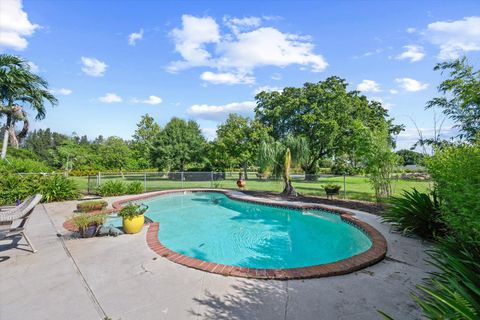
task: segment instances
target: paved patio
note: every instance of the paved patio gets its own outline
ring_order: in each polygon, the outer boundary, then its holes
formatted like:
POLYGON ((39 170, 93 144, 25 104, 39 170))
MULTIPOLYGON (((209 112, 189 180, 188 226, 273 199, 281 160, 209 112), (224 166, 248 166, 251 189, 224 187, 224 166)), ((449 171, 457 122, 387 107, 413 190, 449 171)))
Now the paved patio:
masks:
POLYGON ((424 262, 426 245, 419 240, 391 233, 388 225, 381 224, 377 216, 353 210, 358 218, 372 225, 386 237, 389 247, 386 259, 376 265, 348 275, 316 279, 283 281, 242 279, 207 273, 173 263, 150 250, 146 244, 146 227, 140 234, 88 239, 67 239, 68 232, 62 226, 65 218, 72 215, 76 201, 38 205, 28 226, 29 233, 39 252, 33 254, 27 251, 24 239, 5 240, 0 242, 0 320, 31 319, 103 319, 107 316, 114 320, 141 319, 382 319, 376 310, 381 309, 397 319, 420 319, 420 311, 410 297, 410 293, 426 274, 428 267, 424 262))

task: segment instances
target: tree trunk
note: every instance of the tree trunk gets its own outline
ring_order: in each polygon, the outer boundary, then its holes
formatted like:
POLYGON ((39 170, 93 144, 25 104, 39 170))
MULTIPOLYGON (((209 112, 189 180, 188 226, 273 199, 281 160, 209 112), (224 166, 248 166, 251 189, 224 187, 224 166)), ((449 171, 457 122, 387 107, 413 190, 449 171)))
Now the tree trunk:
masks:
POLYGON ((288 181, 285 181, 285 185, 284 189, 281 194, 285 196, 291 196, 296 197, 298 196, 298 192, 296 190, 293 186, 290 180, 286 180, 288 181))
POLYGON ((11 116, 9 115, 7 115, 7 120, 4 129, 4 135, 3 142, 2 146, 1 159, 5 159, 8 145, 9 135, 9 129, 11 125, 11 116))
POLYGON ((244 174, 244 179, 247 180, 248 180, 247 169, 247 164, 245 161, 242 165, 244 174))
POLYGON ((17 136, 15 130, 15 126, 14 122, 9 126, 8 131, 10 144, 13 148, 18 149, 19 147, 19 142, 17 138, 17 136))

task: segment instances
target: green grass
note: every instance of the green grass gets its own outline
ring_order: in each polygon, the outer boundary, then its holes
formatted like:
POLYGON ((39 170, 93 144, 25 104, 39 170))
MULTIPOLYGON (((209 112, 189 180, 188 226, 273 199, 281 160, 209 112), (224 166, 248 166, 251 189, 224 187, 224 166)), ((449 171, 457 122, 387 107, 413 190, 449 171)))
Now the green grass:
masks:
MULTIPOLYGON (((150 177, 147 181, 147 191, 161 190, 183 188, 199 188, 203 187, 208 188, 214 187, 221 188, 236 188, 236 176, 227 176, 227 180, 220 180, 213 183, 210 181, 184 181, 168 180, 159 176, 150 177)), ((296 179, 293 180, 293 184, 299 193, 307 195, 326 196, 322 186, 328 184, 338 184, 342 186, 340 193, 340 198, 344 198, 343 181, 343 177, 340 176, 336 177, 331 177, 321 178, 316 181, 307 181, 296 179)), ((366 177, 360 176, 346 177, 346 198, 350 199, 374 201, 374 192, 366 177)), ((282 181, 265 181, 256 179, 254 175, 250 175, 251 179, 247 180, 246 190, 266 191, 281 192, 283 187, 282 181)), ((392 180, 392 187, 394 195, 399 195, 403 190, 414 188, 421 192, 425 192, 431 187, 430 182, 426 181, 402 180, 392 180)), ((88 177, 72 177, 77 183, 82 192, 87 192, 88 188, 88 177)), ((127 180, 119 176, 113 177, 102 177, 102 181, 122 179, 127 182, 138 181, 144 181, 144 176, 138 176, 137 177, 129 176, 127 180)), ((96 184, 96 178, 91 176, 90 186, 92 191, 96 184)))

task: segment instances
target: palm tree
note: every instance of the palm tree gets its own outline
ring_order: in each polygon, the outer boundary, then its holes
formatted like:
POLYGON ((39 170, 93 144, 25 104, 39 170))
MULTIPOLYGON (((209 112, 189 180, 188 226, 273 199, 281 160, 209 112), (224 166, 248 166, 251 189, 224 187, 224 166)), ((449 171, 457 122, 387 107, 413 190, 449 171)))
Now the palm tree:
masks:
POLYGON ((271 168, 272 174, 276 177, 282 176, 284 183, 284 188, 281 194, 288 196, 297 196, 298 194, 291 182, 290 173, 290 169, 293 163, 298 164, 302 164, 309 156, 309 149, 307 141, 302 137, 298 137, 290 135, 281 141, 265 140, 261 142, 258 157, 258 163, 260 167, 267 168, 265 167, 271 168))
POLYGON ((29 107, 37 112, 36 119, 41 121, 45 116, 45 100, 54 105, 59 101, 48 90, 48 83, 41 77, 33 73, 27 61, 20 57, 6 54, 0 54, 0 118, 6 117, 6 121, 4 129, 4 136, 1 155, 2 160, 6 157, 6 153, 9 140, 13 147, 18 148, 19 140, 23 138, 27 134, 29 125, 27 114, 23 107, 29 107), (15 130, 15 124, 19 121, 23 121, 23 128, 18 134, 15 130))

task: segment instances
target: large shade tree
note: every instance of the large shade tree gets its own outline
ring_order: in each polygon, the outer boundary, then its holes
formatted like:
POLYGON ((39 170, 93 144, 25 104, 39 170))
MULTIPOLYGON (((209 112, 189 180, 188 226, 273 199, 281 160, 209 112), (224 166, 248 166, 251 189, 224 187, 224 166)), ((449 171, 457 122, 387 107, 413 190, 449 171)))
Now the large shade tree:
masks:
POLYGON ((282 139, 291 134, 303 137, 308 145, 309 153, 300 164, 303 170, 308 174, 315 173, 318 163, 322 158, 340 156, 346 154, 353 157, 357 148, 355 136, 357 130, 365 128, 371 131, 378 127, 387 126, 391 134, 399 132, 403 127, 392 125, 392 119, 388 119, 388 113, 379 102, 370 101, 357 91, 348 91, 346 80, 333 76, 317 83, 305 83, 302 88, 288 87, 281 92, 262 92, 256 95, 257 105, 255 111, 257 120, 270 128, 274 139, 282 139))
POLYGON ((152 162, 161 170, 171 170, 171 169, 184 171, 191 164, 202 162, 205 155, 206 141, 202 135, 198 124, 194 121, 187 121, 174 117, 165 126, 157 136, 151 151, 152 162))
POLYGON ((254 164, 256 160, 260 143, 264 139, 268 136, 267 128, 258 122, 236 114, 230 114, 226 121, 217 127, 217 137, 213 143, 211 153, 214 157, 213 161, 222 163, 224 167, 236 168, 243 167, 243 175, 247 179, 247 167, 254 164))
POLYGON ((0 118, 5 118, 4 134, 1 157, 3 160, 6 156, 8 141, 13 147, 18 148, 19 140, 27 135, 29 124, 25 106, 33 109, 36 113, 36 119, 43 119, 46 113, 45 102, 55 105, 58 101, 48 90, 48 83, 42 78, 32 72, 27 61, 20 57, 6 54, 0 54, 0 118), (20 132, 16 132, 16 122, 23 121, 23 127, 20 132))

